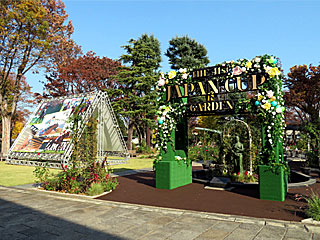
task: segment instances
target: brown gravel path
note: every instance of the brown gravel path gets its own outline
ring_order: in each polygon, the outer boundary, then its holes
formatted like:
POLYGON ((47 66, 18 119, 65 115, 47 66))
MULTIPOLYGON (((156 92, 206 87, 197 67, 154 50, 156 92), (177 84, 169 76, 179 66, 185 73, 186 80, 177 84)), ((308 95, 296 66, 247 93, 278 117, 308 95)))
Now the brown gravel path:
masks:
POLYGON ((306 217, 303 210, 306 206, 306 202, 302 199, 298 201, 295 199, 301 195, 308 196, 313 191, 320 194, 320 180, 314 185, 307 188, 299 188, 290 190, 284 202, 278 202, 258 199, 259 193, 258 188, 246 189, 235 189, 231 191, 208 190, 204 188, 203 184, 193 183, 173 190, 155 189, 155 180, 153 172, 149 172, 120 177, 118 178, 119 184, 116 190, 109 194, 101 197, 98 199, 121 202, 155 206, 190 210, 248 216, 262 218, 276 219, 294 221, 299 221, 306 217))

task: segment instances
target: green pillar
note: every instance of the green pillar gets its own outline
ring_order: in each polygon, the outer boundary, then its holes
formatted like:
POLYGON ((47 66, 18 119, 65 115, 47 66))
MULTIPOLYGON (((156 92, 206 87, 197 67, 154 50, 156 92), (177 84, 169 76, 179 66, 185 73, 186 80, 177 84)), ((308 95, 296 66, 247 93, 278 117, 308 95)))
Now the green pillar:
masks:
MULTIPOLYGON (((156 173, 156 188, 165 189, 172 189, 192 183, 192 168, 191 163, 187 159, 187 164, 183 161, 177 161, 174 157, 178 156, 182 158, 188 158, 188 135, 187 118, 183 117, 177 124, 175 129, 171 134, 172 139, 174 143, 167 143, 167 149, 165 152, 162 148, 160 152, 162 160, 156 163, 155 167, 156 173)), ((185 103, 188 99, 182 99, 185 103)))
MULTIPOLYGON (((263 161, 264 165, 259 165, 259 185, 260 199, 268 200, 281 201, 285 201, 285 196, 288 190, 288 186, 287 182, 288 178, 287 175, 282 166, 275 168, 276 167, 271 167, 270 163, 270 159, 267 159, 267 155, 263 161)), ((273 150, 276 158, 276 163, 279 163, 279 152, 281 155, 280 163, 283 161, 283 146, 281 142, 277 141, 277 143, 273 150)), ((262 138, 262 147, 263 149, 270 146, 266 141, 266 127, 267 126, 263 125, 261 134, 262 138)))

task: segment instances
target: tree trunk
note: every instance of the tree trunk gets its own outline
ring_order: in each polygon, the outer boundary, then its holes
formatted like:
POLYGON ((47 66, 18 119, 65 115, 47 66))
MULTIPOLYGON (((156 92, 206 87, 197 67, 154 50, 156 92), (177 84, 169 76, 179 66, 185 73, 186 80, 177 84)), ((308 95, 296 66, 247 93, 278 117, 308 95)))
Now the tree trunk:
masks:
POLYGON ((2 119, 2 141, 1 152, 3 157, 6 158, 7 155, 9 151, 10 147, 10 136, 11 130, 10 132, 11 126, 11 116, 2 115, 1 117, 2 119))
POLYGON ((133 127, 133 123, 130 119, 129 121, 128 128, 128 135, 127 146, 128 150, 132 150, 132 143, 133 127))
POLYGON ((149 147, 151 147, 150 136, 150 130, 148 126, 146 129, 146 145, 149 147))

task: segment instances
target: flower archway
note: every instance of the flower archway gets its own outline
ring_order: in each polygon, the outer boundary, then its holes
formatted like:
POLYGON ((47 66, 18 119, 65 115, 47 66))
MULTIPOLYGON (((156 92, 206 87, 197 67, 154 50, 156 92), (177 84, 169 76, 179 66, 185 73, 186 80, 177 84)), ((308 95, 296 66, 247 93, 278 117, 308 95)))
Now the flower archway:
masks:
POLYGON ((170 189, 191 183, 191 166, 187 151, 187 131, 186 116, 193 116, 217 114, 233 114, 248 113, 255 114, 261 124, 262 134, 262 150, 260 154, 263 163, 259 168, 260 198, 275 200, 283 200, 286 190, 286 180, 285 173, 286 165, 283 159, 283 146, 282 141, 284 134, 285 123, 284 116, 284 104, 282 88, 282 72, 278 57, 267 55, 254 57, 252 60, 240 59, 236 61, 227 61, 209 68, 197 69, 181 69, 160 74, 157 86, 159 108, 157 112, 157 126, 156 133, 158 146, 160 153, 155 164, 157 188, 165 188, 170 189), (279 175, 280 183, 275 187, 281 189, 280 197, 273 197, 271 193, 260 193, 279 175), (249 92, 246 98, 227 97, 243 92, 249 92), (196 98, 202 99, 197 102, 188 100, 196 98))

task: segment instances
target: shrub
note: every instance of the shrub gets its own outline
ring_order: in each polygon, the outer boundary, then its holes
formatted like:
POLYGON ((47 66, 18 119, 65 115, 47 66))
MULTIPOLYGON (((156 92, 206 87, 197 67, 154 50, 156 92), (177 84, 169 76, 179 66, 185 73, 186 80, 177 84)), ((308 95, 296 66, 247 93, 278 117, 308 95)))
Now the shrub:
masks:
POLYGON ((219 150, 217 146, 213 144, 208 146, 198 145, 189 146, 188 152, 189 156, 189 158, 193 161, 205 161, 205 162, 209 161, 218 162, 219 160, 219 150))
POLYGON ((312 195, 308 200, 307 198, 308 208, 306 211, 307 215, 313 219, 317 221, 320 221, 320 200, 319 196, 314 193, 312 193, 312 195))
POLYGON ((72 129, 73 127, 72 135, 72 139, 74 146, 74 150, 70 160, 69 161, 69 166, 61 164, 62 171, 56 175, 49 175, 49 170, 45 167, 37 167, 34 172, 35 176, 43 183, 42 185, 45 190, 59 191, 73 193, 87 193, 92 186, 98 184, 102 186, 102 192, 115 189, 118 183, 116 179, 109 177, 109 172, 107 166, 106 158, 101 162, 97 161, 97 120, 92 117, 86 125, 82 132, 79 128, 83 125, 79 116, 80 115, 76 115, 73 120, 72 129), (82 135, 80 136, 81 131, 82 135))
POLYGON ((91 196, 98 195, 104 192, 104 187, 102 183, 93 183, 89 188, 87 191, 87 195, 91 196))
POLYGON ((47 168, 48 164, 47 162, 46 165, 42 167, 43 166, 37 166, 33 172, 33 173, 38 180, 36 180, 37 183, 41 183, 45 182, 49 175, 49 169, 47 168))

